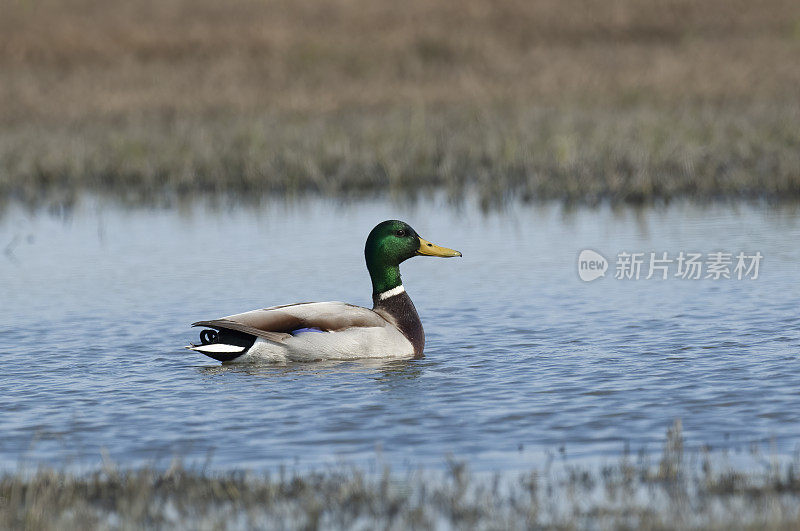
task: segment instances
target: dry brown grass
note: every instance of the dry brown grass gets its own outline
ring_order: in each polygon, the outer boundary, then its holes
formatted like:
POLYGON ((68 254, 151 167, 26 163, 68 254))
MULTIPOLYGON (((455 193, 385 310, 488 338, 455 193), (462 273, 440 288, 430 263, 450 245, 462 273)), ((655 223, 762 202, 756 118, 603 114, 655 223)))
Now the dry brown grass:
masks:
POLYGON ((800 196, 800 164, 797 160, 800 99, 800 3, 793 0, 719 0, 503 1, 241 0, 214 2, 210 0, 5 0, 0 19, 0 191, 19 195, 44 185, 74 190, 103 186, 161 193, 158 182, 175 188, 331 190, 398 187, 425 181, 458 187, 498 181, 530 196, 629 199, 694 194, 800 196), (436 142, 434 147, 416 145, 418 137, 436 142))

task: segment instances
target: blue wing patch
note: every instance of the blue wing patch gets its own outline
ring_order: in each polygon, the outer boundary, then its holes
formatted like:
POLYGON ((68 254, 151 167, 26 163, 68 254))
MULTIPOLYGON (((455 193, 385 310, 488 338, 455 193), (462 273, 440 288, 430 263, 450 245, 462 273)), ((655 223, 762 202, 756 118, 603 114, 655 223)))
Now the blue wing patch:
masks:
POLYGON ((324 331, 318 328, 311 327, 309 328, 300 328, 290 331, 291 335, 295 336, 301 333, 310 332, 322 332, 324 331))

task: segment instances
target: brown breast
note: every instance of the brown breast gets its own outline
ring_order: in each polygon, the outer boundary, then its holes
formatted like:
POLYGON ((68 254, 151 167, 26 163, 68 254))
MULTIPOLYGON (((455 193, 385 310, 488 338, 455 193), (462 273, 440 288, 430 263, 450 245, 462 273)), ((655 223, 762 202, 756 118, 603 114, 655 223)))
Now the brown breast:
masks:
POLYGON ((424 331, 419 316, 411 299, 405 291, 397 295, 387 298, 383 300, 379 300, 378 295, 373 294, 373 309, 382 313, 386 313, 393 318, 398 328, 405 337, 411 342, 414 349, 414 358, 422 358, 425 342, 425 338, 424 331))

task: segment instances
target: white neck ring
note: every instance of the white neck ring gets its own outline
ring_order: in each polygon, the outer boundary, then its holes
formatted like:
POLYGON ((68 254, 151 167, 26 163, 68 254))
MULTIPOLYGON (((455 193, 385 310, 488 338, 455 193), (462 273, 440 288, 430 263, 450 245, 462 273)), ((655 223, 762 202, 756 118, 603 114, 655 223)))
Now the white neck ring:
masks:
POLYGON ((404 286, 402 284, 394 288, 386 291, 379 294, 378 295, 379 300, 385 300, 389 298, 400 294, 405 292, 404 286))

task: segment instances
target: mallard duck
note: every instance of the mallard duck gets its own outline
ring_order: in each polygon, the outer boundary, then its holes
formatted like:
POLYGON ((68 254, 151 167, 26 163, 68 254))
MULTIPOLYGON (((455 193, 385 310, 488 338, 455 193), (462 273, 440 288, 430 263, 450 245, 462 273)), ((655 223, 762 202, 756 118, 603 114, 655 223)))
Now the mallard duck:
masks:
POLYGON ((200 334, 201 343, 185 347, 223 362, 240 362, 263 361, 274 362, 369 358, 417 358, 422 356, 425 342, 424 331, 417 312, 401 281, 399 263, 416 256, 458 257, 460 252, 433 244, 421 238, 411 226, 399 220, 388 220, 379 224, 370 232, 365 245, 365 257, 373 288, 373 308, 369 309, 341 302, 298 303, 255 310, 217 319, 194 322, 192 326, 207 327, 200 334))

